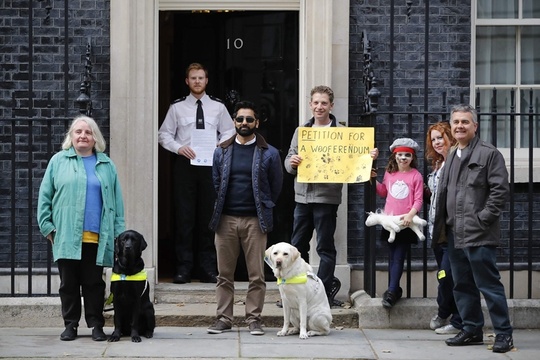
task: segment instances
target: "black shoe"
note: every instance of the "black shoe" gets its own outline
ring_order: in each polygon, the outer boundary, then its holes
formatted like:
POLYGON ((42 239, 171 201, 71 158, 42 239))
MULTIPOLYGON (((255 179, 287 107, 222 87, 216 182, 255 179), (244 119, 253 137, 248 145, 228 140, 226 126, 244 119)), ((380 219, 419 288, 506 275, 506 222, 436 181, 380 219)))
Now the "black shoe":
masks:
POLYGON ((200 276, 200 282, 205 283, 217 283, 217 274, 209 272, 202 272, 200 276))
POLYGON ((492 351, 498 353, 504 353, 509 351, 514 348, 512 335, 504 334, 497 334, 495 338, 495 341, 493 346, 492 351))
POLYGON ((329 299, 329 303, 331 308, 336 307, 342 307, 344 303, 341 301, 337 299, 329 299))
POLYGON ((477 345, 483 345, 483 334, 481 331, 474 334, 466 331, 462 329, 454 338, 450 338, 444 341, 449 346, 456 346, 477 345))
POLYGON ((181 284, 190 283, 191 281, 191 279, 189 275, 185 274, 176 274, 173 279, 173 283, 177 284, 181 284))
POLYGON ((388 308, 392 308, 397 302, 401 297, 402 293, 401 288, 396 292, 393 292, 389 290, 385 291, 383 295, 382 303, 383 307, 388 308))
POLYGON ((403 293, 403 289, 400 287, 398 287, 398 289, 396 293, 397 299, 398 300, 402 298, 403 293))
POLYGON ((71 341, 76 339, 77 335, 77 327, 76 327, 69 325, 68 324, 65 329, 60 336, 60 340, 65 341, 71 341))
MULTIPOLYGON (((330 293, 328 294, 328 298, 332 300, 333 302, 333 300, 339 291, 341 287, 341 283, 339 279, 337 277, 333 277, 330 293)), ((332 304, 332 302, 329 303, 332 304)))
POLYGON ((107 340, 107 337, 103 330, 103 328, 97 326, 93 328, 92 333, 92 340, 97 341, 103 341, 107 340))

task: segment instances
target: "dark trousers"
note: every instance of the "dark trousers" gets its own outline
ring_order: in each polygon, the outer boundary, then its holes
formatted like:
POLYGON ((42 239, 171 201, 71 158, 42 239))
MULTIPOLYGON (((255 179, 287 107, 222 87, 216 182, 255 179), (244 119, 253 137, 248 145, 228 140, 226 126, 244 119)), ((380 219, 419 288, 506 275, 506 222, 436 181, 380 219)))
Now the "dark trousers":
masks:
POLYGON ((447 235, 448 241, 449 255, 454 283, 454 295, 458 310, 463 320, 463 329, 471 333, 481 331, 484 325, 484 319, 481 306, 481 292, 484 297, 491 319, 495 334, 507 334, 511 335, 513 331, 509 319, 508 307, 503 285, 500 280, 500 275, 496 263, 496 246, 483 246, 463 248, 454 248, 454 234, 449 231, 447 235))
POLYGON ((404 268, 404 263, 411 244, 416 244, 418 240, 417 236, 410 228, 406 228, 396 233, 395 239, 392 243, 388 243, 388 239, 390 235, 388 231, 381 227, 380 237, 381 241, 388 244, 389 253, 388 262, 388 290, 394 293, 399 293, 398 289, 400 288, 400 280, 402 276, 404 268))
POLYGON ((394 293, 398 293, 398 289, 400 288, 400 280, 402 276, 404 267, 404 263, 410 244, 404 241, 400 241, 397 239, 392 243, 388 243, 389 249, 389 273, 388 290, 394 293))
POLYGON ((317 242, 316 250, 320 258, 320 262, 317 276, 319 277, 324 284, 327 296, 330 296, 336 263, 336 257, 337 253, 334 241, 334 235, 336 227, 337 212, 339 204, 326 204, 314 203, 306 204, 296 203, 294 214, 293 229, 291 243, 294 246, 300 251, 303 259, 309 263, 309 257, 310 241, 315 229, 317 242))
POLYGON ((89 328, 104 326, 104 318, 103 314, 105 290, 105 283, 103 279, 103 267, 96 265, 97 244, 91 244, 83 243, 82 248, 82 256, 81 260, 60 259, 57 262, 61 283, 60 281, 59 293, 61 301, 62 315, 66 327, 69 326, 78 327, 79 321, 81 317, 81 287, 84 300, 84 310, 86 323, 89 328))
POLYGON ((173 174, 176 229, 175 239, 176 269, 177 274, 185 274, 190 275, 194 265, 195 256, 197 256, 201 269, 208 273, 217 274, 216 255, 214 243, 214 233, 208 228, 212 213, 216 195, 212 180, 212 166, 194 166, 190 164, 190 160, 182 156, 177 156, 175 163, 175 168, 173 174))
POLYGON ((448 244, 437 244, 433 249, 436 261, 439 269, 437 273, 438 285, 437 299, 438 307, 438 316, 446 320, 451 315, 450 322, 455 328, 462 329, 462 321, 460 316, 454 299, 453 290, 454 285, 448 253, 448 244))

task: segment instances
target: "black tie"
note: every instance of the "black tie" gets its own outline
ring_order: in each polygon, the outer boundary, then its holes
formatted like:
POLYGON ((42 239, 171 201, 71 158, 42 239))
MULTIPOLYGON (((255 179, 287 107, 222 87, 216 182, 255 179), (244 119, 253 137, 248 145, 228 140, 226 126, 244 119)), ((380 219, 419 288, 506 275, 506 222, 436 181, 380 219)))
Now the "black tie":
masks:
POLYGON ((196 123, 196 128, 199 129, 203 129, 205 128, 204 123, 204 117, 201 100, 199 100, 201 99, 197 100, 197 104, 196 123))

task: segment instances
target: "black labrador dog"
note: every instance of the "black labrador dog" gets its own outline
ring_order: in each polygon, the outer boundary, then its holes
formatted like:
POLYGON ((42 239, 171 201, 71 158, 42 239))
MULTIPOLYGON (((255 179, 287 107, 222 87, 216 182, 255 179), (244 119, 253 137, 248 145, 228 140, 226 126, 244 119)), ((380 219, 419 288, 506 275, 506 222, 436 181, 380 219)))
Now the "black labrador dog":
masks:
POLYGON ((114 316, 114 331, 107 341, 114 342, 119 341, 120 337, 130 335, 132 342, 141 342, 140 334, 152 339, 155 326, 155 311, 149 296, 149 286, 144 269, 144 262, 142 258, 142 252, 148 245, 141 234, 133 230, 127 230, 120 234, 115 242, 115 259, 111 279, 111 292, 113 296, 114 316))

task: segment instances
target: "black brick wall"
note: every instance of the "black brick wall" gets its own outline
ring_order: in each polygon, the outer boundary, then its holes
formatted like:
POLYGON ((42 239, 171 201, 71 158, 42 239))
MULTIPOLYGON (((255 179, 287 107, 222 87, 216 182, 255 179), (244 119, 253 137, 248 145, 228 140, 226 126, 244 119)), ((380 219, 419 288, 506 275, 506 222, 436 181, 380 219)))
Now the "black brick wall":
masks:
POLYGON ((39 186, 49 158, 59 150, 69 121, 80 113, 74 102, 79 95, 85 69, 85 54, 89 40, 91 45, 91 96, 93 108, 92 116, 97 120, 107 140, 109 136, 110 45, 110 2, 102 0, 31 1, 0 0, 0 9, 0 204, 0 268, 11 267, 13 258, 15 268, 40 267, 46 266, 48 253, 47 243, 40 234, 35 219, 35 211, 39 186), (52 7, 47 15, 47 4, 52 7))
MULTIPOLYGON (((47 1, 0 0, 0 204, 0 268, 10 268, 13 260, 15 268, 28 268, 30 259, 32 268, 45 266, 49 254, 46 241, 40 236, 35 220, 38 189, 49 158, 58 151, 69 121, 79 113, 74 102, 79 95, 84 72, 86 45, 91 42, 92 80, 91 95, 94 114, 107 140, 109 133, 110 50, 110 0, 91 0, 49 1, 52 7, 47 19, 47 1)), ((428 96, 428 112, 437 113, 448 112, 442 105, 442 92, 447 92, 448 104, 460 102, 461 95, 469 92, 470 30, 470 2, 466 0, 431 0, 429 15, 429 90, 424 94, 424 32, 425 14, 424 2, 414 2, 407 20, 405 1, 395 1, 394 78, 394 111, 424 111, 424 96, 428 96)), ((388 147, 395 136, 412 136, 424 147, 424 117, 417 114, 410 118, 397 114, 389 121, 390 87, 390 0, 350 0, 350 126, 363 126, 362 112, 363 104, 361 33, 365 30, 372 45, 374 71, 381 94, 378 116, 376 120, 376 145, 382 151, 377 166, 381 176, 388 157, 388 147)), ((348 261, 355 266, 363 264, 364 184, 349 185, 348 240, 348 261)), ((529 217, 525 211, 529 203, 526 185, 517 185, 515 191, 514 257, 518 261, 526 261, 529 254, 537 261, 540 256, 538 246, 530 250, 527 242, 529 217)), ((510 212, 503 213, 503 239, 508 244, 510 212)), ((535 186, 533 203, 535 215, 539 212, 540 193, 535 186)), ((507 245, 500 248, 501 261, 508 261, 509 249, 507 245)), ((386 260, 386 248, 379 242, 378 260, 386 260)), ((421 259, 423 249, 421 245, 413 248, 413 259, 421 259)), ((420 171, 426 173, 422 153, 420 171)), ((534 231, 539 230, 539 222, 534 222, 534 231)), ((379 198, 377 208, 384 204, 379 198)))
MULTIPOLYGON (((471 9, 469 0, 433 0, 429 2, 429 47, 427 73, 429 79, 427 93, 424 88, 425 69, 426 17, 425 1, 414 1, 407 19, 406 1, 394 1, 394 59, 392 73, 390 59, 391 34, 390 21, 390 0, 350 0, 350 55, 349 59, 350 73, 349 126, 368 126, 369 122, 362 117, 364 88, 362 80, 363 70, 362 31, 365 31, 371 43, 374 75, 378 82, 377 87, 381 93, 375 125, 376 146, 380 149, 379 160, 375 163, 381 180, 389 155, 389 146, 396 137, 410 137, 416 140, 423 150, 425 143, 425 122, 430 124, 436 121, 425 118, 422 112, 427 111, 439 120, 448 119, 448 112, 451 105, 462 102, 469 102, 471 35, 471 9), (393 110, 390 97, 391 86, 393 90, 393 110), (446 107, 443 106, 443 92, 446 93, 446 107), (398 114, 410 111, 412 115, 398 114), (395 113, 390 121, 391 109, 395 113), (394 76, 392 84, 390 78, 391 72, 394 76), (427 108, 423 105, 427 100, 427 108)), ((364 260, 364 185, 349 185, 348 212, 348 263, 361 268, 364 260)), ((527 186, 517 184, 513 198, 515 199, 514 260, 518 262, 526 261, 527 254, 528 220, 527 208, 529 204, 527 186)), ((509 211, 502 215, 503 239, 499 262, 509 262, 509 211)), ((429 246, 426 252, 422 243, 412 247, 412 259, 422 261, 425 252, 430 262, 435 263, 429 246)), ((377 240, 377 258, 381 263, 387 260, 386 245, 377 240)), ((427 176, 428 170, 422 150, 419 155, 419 171, 427 176)), ((377 197, 377 208, 383 208, 384 200, 377 197)), ((538 192, 535 188, 535 214, 537 214, 538 192)), ((534 249, 534 260, 538 260, 538 249, 534 249)), ((420 216, 427 218, 425 210, 420 216)))

